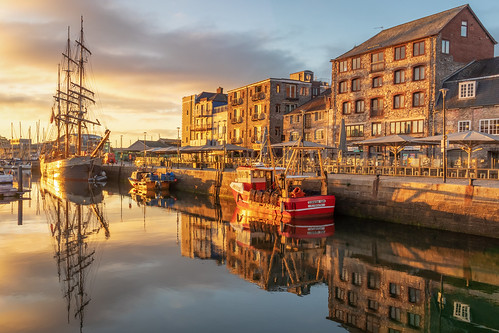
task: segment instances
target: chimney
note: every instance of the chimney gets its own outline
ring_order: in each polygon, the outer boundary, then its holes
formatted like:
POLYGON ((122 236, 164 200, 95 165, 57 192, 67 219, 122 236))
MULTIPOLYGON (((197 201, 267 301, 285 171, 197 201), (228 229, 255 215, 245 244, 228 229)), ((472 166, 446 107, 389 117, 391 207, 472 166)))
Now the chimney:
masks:
POLYGON ((217 93, 219 94, 223 94, 223 88, 222 87, 218 87, 217 89, 217 93))

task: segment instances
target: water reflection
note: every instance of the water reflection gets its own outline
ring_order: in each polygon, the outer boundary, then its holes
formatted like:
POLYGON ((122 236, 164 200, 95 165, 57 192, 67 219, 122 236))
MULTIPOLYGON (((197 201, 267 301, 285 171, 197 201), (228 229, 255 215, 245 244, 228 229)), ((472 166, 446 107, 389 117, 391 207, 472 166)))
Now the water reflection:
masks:
POLYGON ((110 236, 109 224, 104 217, 102 188, 97 185, 67 182, 63 183, 56 180, 42 179, 40 191, 43 199, 43 206, 49 226, 54 248, 54 257, 56 261, 58 278, 61 285, 66 303, 68 324, 73 317, 79 320, 80 332, 83 330, 85 309, 91 301, 86 285, 87 279, 91 274, 95 258, 97 243, 95 237, 102 230, 107 240, 110 236))
POLYGON ((329 318, 342 323, 348 328, 365 330, 369 332, 380 332, 382 327, 387 327, 389 332, 415 331, 422 330, 429 332, 470 331, 495 331, 499 326, 498 317, 491 314, 496 313, 499 302, 499 265, 498 241, 447 233, 410 228, 394 225, 368 224, 364 222, 340 226, 332 241, 330 255, 331 269, 329 279, 329 318))
POLYGON ((312 285, 324 282, 324 267, 322 261, 325 257, 327 237, 332 236, 334 232, 334 223, 332 219, 314 220, 298 220, 285 223, 279 220, 271 220, 255 215, 251 212, 237 208, 230 224, 227 246, 227 266, 230 272, 259 285, 262 289, 270 291, 287 291, 299 295, 309 294, 312 285))

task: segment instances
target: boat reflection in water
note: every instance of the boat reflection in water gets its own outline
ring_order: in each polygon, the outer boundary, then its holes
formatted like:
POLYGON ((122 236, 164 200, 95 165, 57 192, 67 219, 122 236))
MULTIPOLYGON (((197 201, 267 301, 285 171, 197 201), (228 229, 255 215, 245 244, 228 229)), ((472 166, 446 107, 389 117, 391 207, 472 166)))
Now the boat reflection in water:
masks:
POLYGON ((334 235, 334 219, 298 220, 290 220, 286 221, 266 219, 250 211, 237 208, 234 214, 228 234, 227 255, 227 266, 232 273, 236 274, 268 291, 285 291, 301 295, 309 294, 312 285, 326 282, 325 277, 324 266, 321 261, 326 253, 327 237, 334 235))
POLYGON ((56 261, 59 280, 63 289, 63 295, 67 302, 68 324, 71 320, 71 315, 78 319, 81 332, 83 327, 85 307, 90 303, 90 296, 86 291, 86 280, 96 267, 92 265, 95 259, 96 250, 99 240, 98 234, 104 234, 105 240, 110 237, 109 226, 104 217, 102 187, 80 182, 70 182, 62 183, 56 180, 42 178, 40 191, 42 195, 44 208, 50 228, 50 233, 54 243, 54 257, 56 261))
POLYGON ((153 206, 157 207, 170 208, 175 204, 176 198, 170 195, 169 190, 164 190, 160 191, 154 190, 141 190, 136 188, 132 188, 128 193, 134 201, 136 201, 138 205, 153 206))

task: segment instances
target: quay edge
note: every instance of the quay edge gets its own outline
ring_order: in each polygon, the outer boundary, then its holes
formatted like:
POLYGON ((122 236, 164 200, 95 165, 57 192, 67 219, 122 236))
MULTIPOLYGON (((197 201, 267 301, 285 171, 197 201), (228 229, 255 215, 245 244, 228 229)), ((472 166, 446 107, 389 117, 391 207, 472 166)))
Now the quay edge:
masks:
MULTIPOLYGON (((359 217, 388 222, 456 232, 488 237, 499 238, 499 181, 497 186, 456 184, 444 183, 436 179, 420 178, 382 177, 378 179, 374 176, 334 174, 328 174, 328 191, 336 196, 336 214, 359 217)), ((217 170, 179 169, 172 169, 178 180, 175 188, 181 191, 209 195, 215 195, 217 174, 217 170)), ((111 181, 126 180, 136 166, 103 166, 111 181)), ((229 185, 235 178, 235 171, 224 171, 219 194, 220 198, 233 198, 229 185)), ((318 184, 311 182, 303 184, 302 189, 306 191, 317 188, 318 184)))

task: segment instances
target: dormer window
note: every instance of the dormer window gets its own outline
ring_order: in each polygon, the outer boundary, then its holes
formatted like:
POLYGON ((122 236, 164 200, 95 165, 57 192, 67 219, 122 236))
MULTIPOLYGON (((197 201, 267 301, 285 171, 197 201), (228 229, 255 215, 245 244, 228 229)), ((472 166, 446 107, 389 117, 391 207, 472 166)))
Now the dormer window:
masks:
POLYGON ((474 98, 475 96, 476 86, 476 82, 474 81, 470 81, 468 82, 463 82, 459 83, 459 99, 474 98))

